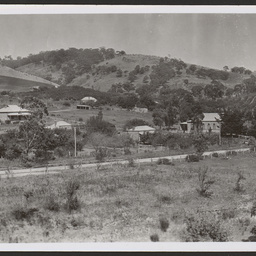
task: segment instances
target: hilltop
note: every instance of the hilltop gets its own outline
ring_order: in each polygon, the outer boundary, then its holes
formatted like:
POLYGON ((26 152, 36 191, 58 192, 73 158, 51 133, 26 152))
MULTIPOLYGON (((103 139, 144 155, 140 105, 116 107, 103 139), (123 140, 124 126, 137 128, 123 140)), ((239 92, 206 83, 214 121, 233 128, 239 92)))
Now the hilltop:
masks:
POLYGON ((40 52, 39 54, 31 55, 25 58, 15 60, 11 59, 3 59, 1 64, 10 67, 22 73, 23 75, 28 74, 51 82, 55 85, 80 86, 105 92, 111 90, 115 92, 128 91, 136 89, 147 84, 155 88, 168 87, 171 89, 177 89, 181 88, 186 90, 191 91, 192 87, 199 85, 204 87, 213 81, 219 81, 226 88, 233 88, 238 84, 242 84, 244 80, 249 78, 253 73, 249 70, 242 67, 234 67, 229 69, 226 65, 223 70, 219 70, 183 62, 184 61, 167 57, 163 58, 156 56, 136 54, 127 54, 123 51, 116 51, 111 48, 106 49, 102 47, 98 49, 79 49, 71 48, 67 50, 60 50, 45 52, 40 52))

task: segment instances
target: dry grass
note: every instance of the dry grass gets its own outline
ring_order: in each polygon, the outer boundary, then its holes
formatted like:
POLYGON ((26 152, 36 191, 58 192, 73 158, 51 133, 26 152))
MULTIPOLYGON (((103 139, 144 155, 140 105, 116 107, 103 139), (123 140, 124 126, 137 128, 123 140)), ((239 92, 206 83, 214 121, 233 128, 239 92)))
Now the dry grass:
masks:
POLYGON ((250 154, 234 156, 227 161, 220 158, 216 159, 208 159, 195 163, 176 162, 175 166, 157 165, 129 167, 119 167, 95 170, 72 170, 49 176, 30 176, 19 178, 1 179, 0 184, 1 201, 0 212, 1 219, 0 226, 0 242, 73 242, 150 241, 151 234, 158 234, 160 241, 182 241, 185 233, 184 218, 189 214, 201 211, 217 213, 222 219, 232 235, 230 239, 234 241, 238 241, 249 236, 251 228, 256 224, 256 220, 251 215, 251 211, 255 197, 255 189, 256 175, 254 170, 255 154, 250 154), (197 193, 198 183, 198 168, 206 165, 212 168, 210 175, 215 181, 211 188, 213 193, 211 198, 202 197, 197 193), (66 208, 66 185, 71 178, 79 181, 79 187, 75 193, 80 204, 79 209, 72 210, 71 214, 66 208), (246 189, 245 193, 237 193, 233 191, 237 178, 236 172, 238 167, 247 178, 243 184, 246 189), (55 198, 59 206, 58 211, 49 210, 46 203, 50 196, 55 198), (19 208, 22 213, 31 213, 27 219, 17 220, 12 213, 19 208), (165 227, 167 232, 162 232, 162 223, 165 227), (28 198, 24 196, 30 194, 28 198))

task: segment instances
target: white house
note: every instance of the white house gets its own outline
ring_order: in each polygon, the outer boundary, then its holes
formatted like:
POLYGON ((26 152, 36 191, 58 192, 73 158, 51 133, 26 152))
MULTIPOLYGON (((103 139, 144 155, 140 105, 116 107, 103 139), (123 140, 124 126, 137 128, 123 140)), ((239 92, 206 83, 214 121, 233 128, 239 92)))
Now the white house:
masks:
MULTIPOLYGON (((202 130, 203 132, 207 132, 220 133, 221 129, 221 122, 220 124, 221 118, 218 113, 203 113, 204 117, 202 121, 202 130)), ((191 133, 189 132, 193 131, 193 124, 191 120, 188 120, 190 121, 180 123, 180 125, 183 131, 187 132, 185 133, 191 133)))
POLYGON ((156 129, 152 127, 145 125, 143 126, 137 126, 131 129, 127 129, 129 130, 127 131, 129 135, 130 135, 132 139, 139 141, 140 139, 140 135, 149 134, 150 134, 154 133, 156 129))
POLYGON ((51 125, 46 127, 46 128, 51 129, 63 129, 70 130, 72 129, 72 125, 64 121, 59 121, 55 122, 55 123, 51 125))
POLYGON ((0 110, 0 121, 3 122, 10 121, 11 123, 16 122, 18 122, 23 121, 27 119, 27 117, 31 115, 31 111, 22 108, 16 105, 9 105, 1 109, 0 110))
POLYGON ((84 103, 88 102, 89 101, 97 102, 97 99, 93 97, 89 96, 83 98, 80 100, 84 103))

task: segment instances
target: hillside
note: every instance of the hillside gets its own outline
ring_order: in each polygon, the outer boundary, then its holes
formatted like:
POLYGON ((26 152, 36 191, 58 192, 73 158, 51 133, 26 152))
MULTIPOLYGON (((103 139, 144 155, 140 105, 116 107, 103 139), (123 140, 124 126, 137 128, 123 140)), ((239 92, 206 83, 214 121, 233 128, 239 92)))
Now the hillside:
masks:
MULTIPOLYGON (((113 84, 119 84, 132 83, 136 88, 143 84, 150 84, 153 67, 159 65, 160 57, 154 56, 135 54, 125 54, 123 55, 115 55, 112 59, 107 59, 91 65, 91 68, 84 72, 77 72, 77 66, 71 61, 65 61, 57 65, 52 65, 45 62, 30 63, 25 65, 19 66, 16 70, 49 80, 60 85, 63 84, 70 86, 82 86, 86 88, 91 88, 96 90, 105 91, 110 90, 113 84), (135 74, 134 80, 129 73, 133 73, 137 66, 139 66, 141 70, 135 74)), ((171 66, 175 71, 175 75, 166 81, 166 85, 173 89, 181 88, 189 90, 196 85, 203 85, 210 84, 213 79, 204 73, 205 71, 216 72, 225 72, 187 63, 181 68, 176 68, 176 62, 171 66), (188 71, 191 66, 195 66, 196 71, 188 73, 188 71)), ((222 84, 228 88, 234 88, 235 85, 240 84, 246 79, 250 77, 250 74, 230 72, 226 72, 228 75, 227 79, 214 79, 215 80, 220 80, 222 84)), ((178 62, 181 60, 175 60, 178 62)))
POLYGON ((42 78, 15 70, 5 66, 0 66, 0 90, 9 90, 19 92, 31 90, 32 87, 37 86, 51 86, 58 87, 59 85, 52 82, 46 80, 42 78))

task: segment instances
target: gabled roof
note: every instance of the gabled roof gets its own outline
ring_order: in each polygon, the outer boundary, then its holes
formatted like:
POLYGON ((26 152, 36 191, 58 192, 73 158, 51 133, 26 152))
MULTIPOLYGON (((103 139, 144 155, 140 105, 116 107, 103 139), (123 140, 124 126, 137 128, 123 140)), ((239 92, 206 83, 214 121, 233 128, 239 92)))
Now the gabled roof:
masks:
POLYGON ((8 106, 1 109, 0 108, 0 113, 12 113, 17 112, 15 113, 20 112, 30 112, 29 110, 25 109, 22 108, 16 105, 8 105, 8 106))
POLYGON ((92 101, 96 102, 98 100, 96 98, 89 96, 87 96, 83 98, 80 100, 85 101, 92 101))
POLYGON ((49 126, 46 127, 48 128, 53 129, 56 128, 65 127, 69 127, 72 125, 64 121, 59 121, 49 126))
POLYGON ((204 117, 202 121, 205 122, 211 122, 215 121, 215 122, 221 119, 221 118, 218 113, 203 113, 204 115, 204 117))
POLYGON ((137 126, 133 128, 128 130, 129 131, 137 132, 152 131, 156 131, 154 130, 156 129, 149 126, 145 125, 143 126, 137 126))

